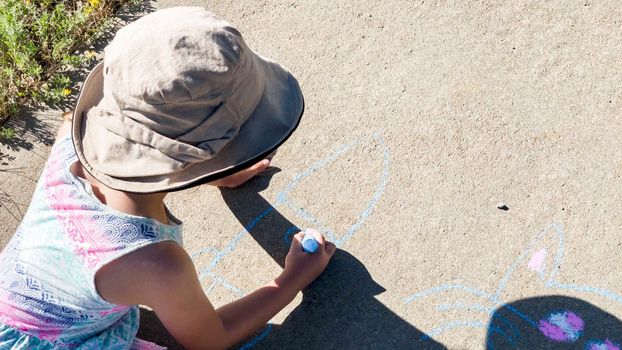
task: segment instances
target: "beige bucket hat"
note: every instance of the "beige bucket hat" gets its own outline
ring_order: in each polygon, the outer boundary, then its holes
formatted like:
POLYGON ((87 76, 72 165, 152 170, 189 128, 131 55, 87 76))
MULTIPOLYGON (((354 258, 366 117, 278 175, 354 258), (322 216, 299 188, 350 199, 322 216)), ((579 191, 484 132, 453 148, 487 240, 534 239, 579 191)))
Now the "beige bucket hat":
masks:
POLYGON ((227 22, 200 7, 179 7, 156 11, 122 28, 104 51, 104 60, 91 71, 83 84, 74 112, 72 130, 73 142, 80 162, 91 175, 108 187, 129 192, 150 193, 177 190, 218 179, 248 167, 270 154, 288 138, 297 127, 304 109, 303 96, 296 79, 282 66, 257 54, 247 47, 240 33, 227 22))

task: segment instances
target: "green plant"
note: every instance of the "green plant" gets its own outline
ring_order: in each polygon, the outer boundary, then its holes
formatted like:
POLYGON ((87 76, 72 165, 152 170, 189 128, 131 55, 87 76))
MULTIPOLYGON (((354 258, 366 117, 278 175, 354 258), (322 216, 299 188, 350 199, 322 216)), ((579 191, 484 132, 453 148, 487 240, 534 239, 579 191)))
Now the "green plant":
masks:
MULTIPOLYGON (((19 105, 31 103, 35 104, 43 102, 60 103, 71 93, 71 81, 63 72, 81 66, 93 58, 93 52, 82 50, 113 24, 112 17, 115 11, 125 4, 135 4, 140 0, 0 0, 0 126, 9 117, 15 114, 19 105)), ((6 132, 2 131, 0 137, 7 136, 6 132)))
POLYGON ((15 136, 15 131, 11 128, 0 127, 0 140, 2 139, 9 140, 13 139, 15 136))

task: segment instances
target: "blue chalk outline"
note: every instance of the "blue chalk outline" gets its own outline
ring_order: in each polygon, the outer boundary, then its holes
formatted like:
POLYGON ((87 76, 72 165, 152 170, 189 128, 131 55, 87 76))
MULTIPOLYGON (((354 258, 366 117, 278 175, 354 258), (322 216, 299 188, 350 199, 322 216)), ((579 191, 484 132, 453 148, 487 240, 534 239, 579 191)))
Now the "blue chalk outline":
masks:
MULTIPOLYGON (((486 328, 486 326, 483 322, 470 320, 457 319, 446 323, 432 330, 428 334, 421 337, 422 340, 428 340, 435 336, 454 329, 475 328, 477 329, 486 328)), ((503 330, 497 327, 491 326, 491 332, 499 334, 508 340, 510 344, 514 345, 513 339, 503 332, 503 330)), ((487 343, 489 349, 494 349, 493 344, 487 343)))
MULTIPOLYGON (((389 178, 390 153, 386 143, 378 131, 370 135, 365 135, 354 141, 339 147, 331 154, 325 158, 313 164, 303 172, 299 173, 277 194, 276 199, 272 206, 253 219, 240 231, 234 237, 221 251, 213 247, 208 247, 198 250, 190 255, 196 266, 198 258, 205 254, 215 254, 209 264, 199 269, 198 274, 200 281, 209 277, 212 281, 206 289, 207 294, 219 284, 239 297, 244 296, 246 292, 232 284, 221 275, 214 272, 216 265, 236 249, 238 243, 252 231, 262 220, 279 206, 285 206, 293 210, 299 218, 305 220, 321 232, 338 247, 343 246, 364 224, 375 208, 386 188, 389 178), (296 205, 289 195, 302 180, 332 163, 347 152, 365 141, 372 141, 382 148, 382 154, 383 166, 378 183, 373 195, 355 223, 340 237, 300 206, 296 205)), ((242 349, 249 349, 253 347, 269 334, 272 329, 272 324, 268 323, 265 329, 256 337, 242 346, 242 349)), ((288 229, 283 235, 283 244, 291 245, 291 236, 299 230, 295 226, 288 229)))
POLYGON ((500 315, 494 315, 495 309, 490 307, 475 303, 471 304, 466 304, 459 301, 455 303, 451 304, 437 304, 436 309, 440 312, 451 310, 465 310, 474 311, 488 315, 492 314, 494 318, 498 319, 502 322, 506 324, 513 334, 510 336, 504 336, 513 344, 514 337, 518 337, 520 335, 520 331, 506 318, 500 315))
MULTIPOLYGON (((363 140, 361 139, 342 146, 330 156, 315 163, 306 170, 296 176, 277 196, 275 207, 281 205, 285 205, 295 212, 300 217, 316 228, 338 247, 340 247, 344 244, 361 228, 376 206, 385 190, 389 179, 389 174, 390 154, 388 148, 378 132, 371 135, 375 141, 383 148, 383 166, 376 190, 365 208, 361 213, 358 219, 351 227, 346 230, 346 233, 339 237, 331 230, 326 227, 323 223, 288 197, 290 193, 302 180, 335 161, 339 157, 354 147, 360 144, 363 140)), ((285 234, 285 242, 290 243, 287 237, 291 233, 289 229, 285 234)))
POLYGON ((273 326, 271 323, 268 323, 261 333, 243 345, 240 349, 241 350, 245 350, 249 349, 253 347, 263 340, 272 330, 273 326))
MULTIPOLYGON (((436 327, 430 332, 431 336, 438 335, 456 328, 489 328, 495 333, 494 318, 498 318, 495 314, 495 310, 504 308, 516 315, 530 326, 537 328, 538 323, 512 306, 501 301, 501 297, 513 275, 519 267, 523 265, 529 254, 533 252, 535 246, 548 236, 553 235, 557 243, 557 250, 548 275, 543 272, 539 274, 544 283, 544 288, 550 290, 561 290, 598 295, 622 305, 622 296, 612 291, 591 286, 561 283, 557 279, 558 273, 561 268, 564 252, 564 233, 561 225, 555 223, 550 225, 532 239, 507 271, 501 280, 496 291, 492 294, 470 286, 459 284, 452 284, 442 285, 411 294, 403 300, 406 305, 449 290, 457 290, 481 298, 491 306, 484 306, 480 304, 470 304, 464 306, 471 306, 475 309, 487 313, 490 318, 490 326, 475 320, 449 320, 436 327)), ((437 304, 436 309, 441 312, 451 309, 453 304, 437 304)), ((510 329, 517 331, 516 326, 506 319, 504 323, 508 324, 510 329)), ((513 342, 506 335, 502 334, 512 346, 513 342)), ((422 339, 428 339, 430 336, 423 336, 422 339)))

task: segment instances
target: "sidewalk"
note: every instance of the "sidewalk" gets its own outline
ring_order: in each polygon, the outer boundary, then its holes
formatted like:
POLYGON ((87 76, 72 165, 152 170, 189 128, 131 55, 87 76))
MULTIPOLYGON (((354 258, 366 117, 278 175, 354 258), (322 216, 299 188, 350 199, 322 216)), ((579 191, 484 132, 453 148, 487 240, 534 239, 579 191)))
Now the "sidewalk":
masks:
MULTIPOLYGON (((217 307, 251 291, 277 275, 294 228, 317 227, 341 248, 326 273, 260 332, 240 347, 263 349, 402 349, 478 349, 509 348, 554 349, 562 342, 582 348, 603 343, 622 344, 622 234, 622 120, 622 32, 619 25, 622 12, 615 2, 556 1, 478 2, 390 1, 278 1, 230 2, 160 0, 156 6, 203 5, 234 23, 252 49, 287 66, 297 77, 305 94, 305 115, 299 129, 280 150, 272 165, 278 168, 238 190, 222 190, 204 186, 172 195, 168 200, 169 207, 184 223, 184 246, 193 258, 208 297, 217 307), (510 209, 497 209, 501 202, 510 209)), ((3 244, 11 236, 28 202, 60 118, 54 110, 23 119, 30 125, 22 143, 13 150, 0 146, 4 159, 0 167, 1 231, 3 244)), ((144 309, 141 336, 178 349, 178 345, 163 332, 153 314, 144 309)))

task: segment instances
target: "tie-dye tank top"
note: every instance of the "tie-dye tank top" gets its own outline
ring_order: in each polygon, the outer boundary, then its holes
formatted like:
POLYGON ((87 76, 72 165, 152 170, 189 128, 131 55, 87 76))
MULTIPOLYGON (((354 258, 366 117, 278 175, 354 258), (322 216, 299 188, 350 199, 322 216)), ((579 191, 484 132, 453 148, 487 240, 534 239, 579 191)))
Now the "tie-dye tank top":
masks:
POLYGON ((70 172, 70 166, 78 160, 69 136, 55 144, 38 183, 29 208, 17 231, 0 255, 0 349, 162 349, 158 345, 135 338, 139 324, 139 306, 117 305, 105 301, 97 292, 94 281, 95 273, 107 263, 139 248, 159 242, 171 240, 181 244, 181 223, 169 214, 172 225, 165 225, 152 219, 124 214, 104 205, 92 194, 90 185, 70 172))

